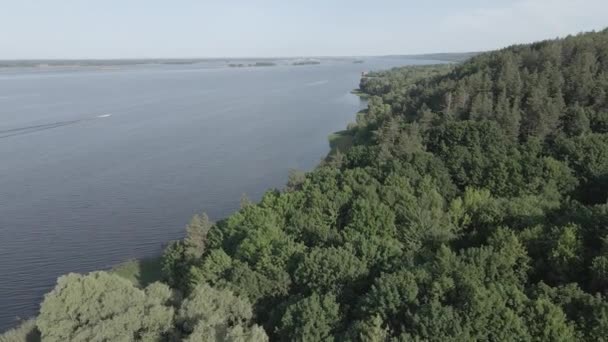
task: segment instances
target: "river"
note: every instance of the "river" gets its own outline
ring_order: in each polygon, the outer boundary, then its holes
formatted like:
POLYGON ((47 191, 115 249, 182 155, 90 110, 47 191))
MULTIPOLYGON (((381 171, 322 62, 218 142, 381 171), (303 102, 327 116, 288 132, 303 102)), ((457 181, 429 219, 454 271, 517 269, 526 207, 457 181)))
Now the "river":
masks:
POLYGON ((27 318, 36 314, 43 294, 51 290, 58 276, 70 272, 85 272, 105 268, 129 259, 157 255, 163 243, 183 236, 185 224, 193 214, 205 210, 213 220, 225 217, 238 208, 242 194, 255 201, 268 189, 283 187, 290 169, 311 170, 328 153, 328 134, 345 128, 364 104, 349 91, 357 87, 362 71, 384 69, 400 65, 426 63, 420 60, 366 58, 365 64, 355 64, 350 61, 328 60, 319 65, 231 68, 213 64, 124 66, 115 70, 88 68, 60 70, 52 69, 0 69, 0 332, 16 324, 16 317, 27 318))

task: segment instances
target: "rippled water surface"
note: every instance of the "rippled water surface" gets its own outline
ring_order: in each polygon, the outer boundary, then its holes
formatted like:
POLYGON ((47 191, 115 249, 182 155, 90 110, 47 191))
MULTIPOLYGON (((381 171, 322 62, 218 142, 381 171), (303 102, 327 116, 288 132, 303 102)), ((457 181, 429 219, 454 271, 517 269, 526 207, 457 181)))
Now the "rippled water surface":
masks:
POLYGON ((0 70, 0 332, 13 325, 17 318, 36 315, 42 295, 53 287, 57 276, 69 272, 84 272, 108 267, 125 260, 158 254, 164 242, 181 237, 184 225, 194 213, 204 209, 214 220, 225 216, 238 208, 242 193, 256 201, 268 188, 284 186, 289 168, 312 169, 328 152, 327 136, 332 132, 343 129, 363 104, 348 92, 357 87, 362 71, 424 62, 379 58, 367 59, 365 64, 335 61, 309 66, 281 66, 261 68, 227 68, 202 64, 129 67, 117 70, 0 70))

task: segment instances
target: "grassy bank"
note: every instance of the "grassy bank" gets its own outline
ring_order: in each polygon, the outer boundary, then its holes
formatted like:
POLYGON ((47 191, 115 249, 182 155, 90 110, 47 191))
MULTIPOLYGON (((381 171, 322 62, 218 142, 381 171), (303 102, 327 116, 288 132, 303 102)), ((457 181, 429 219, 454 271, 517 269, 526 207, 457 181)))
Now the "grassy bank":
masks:
POLYGON ((117 265, 109 271, 131 281, 135 285, 142 288, 156 281, 160 281, 161 277, 161 257, 159 257, 140 259, 133 259, 117 265))
POLYGON ((353 145, 353 137, 351 132, 347 130, 343 130, 330 134, 328 138, 329 142, 330 148, 329 156, 335 155, 338 151, 341 153, 346 153, 353 145))
POLYGON ((350 93, 358 96, 363 99, 367 99, 369 98, 369 94, 366 93, 359 89, 353 89, 350 93))

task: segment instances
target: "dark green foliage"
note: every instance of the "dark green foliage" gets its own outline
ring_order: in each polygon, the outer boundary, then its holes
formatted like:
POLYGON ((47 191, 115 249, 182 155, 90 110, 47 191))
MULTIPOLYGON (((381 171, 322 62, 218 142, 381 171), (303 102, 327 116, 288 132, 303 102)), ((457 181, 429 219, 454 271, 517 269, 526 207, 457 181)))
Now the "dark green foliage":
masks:
POLYGON ((566 161, 574 171, 580 182, 580 186, 576 194, 578 199, 585 203, 606 203, 608 192, 608 134, 597 133, 581 136, 575 137, 568 139, 559 139, 555 145, 555 155, 559 158, 566 161))
POLYGON ((428 131, 427 149, 444 160, 456 184, 462 189, 468 186, 488 189, 494 193, 502 195, 516 194, 523 182, 521 155, 501 130, 495 121, 478 121, 469 121, 450 122, 432 129, 428 131))
MULTIPOLYGON (((362 79, 359 89, 369 95, 368 108, 357 115, 357 123, 347 130, 353 144, 345 153, 333 156, 312 172, 291 177, 286 192, 268 192, 259 204, 247 206, 209 230, 209 249, 187 273, 188 282, 227 287, 253 301, 255 317, 273 340, 346 341, 424 340, 429 341, 507 340, 524 341, 604 341, 608 324, 608 229, 608 168, 608 31, 484 53, 458 65, 409 67, 371 73, 362 79)), ((172 245, 169 255, 181 253, 172 245)))
POLYGON ((564 132, 570 136, 577 136, 582 135, 589 132, 591 128, 590 125, 590 121, 585 109, 578 105, 576 105, 571 108, 569 108, 563 119, 562 128, 564 132))
POLYGON ((336 302, 334 297, 330 295, 319 295, 315 293, 309 297, 303 298, 288 306, 282 318, 278 328, 279 330, 280 339, 286 341, 302 341, 300 342, 330 341, 334 340, 333 334, 339 323, 340 317, 339 306, 336 302))
POLYGON ((316 248, 308 253, 304 258, 294 273, 295 282, 299 287, 307 290, 311 293, 341 293, 344 287, 353 286, 363 276, 367 273, 366 265, 348 250, 343 248, 328 247, 330 248, 316 248))
POLYGON ((187 280, 186 278, 190 265, 186 260, 184 244, 180 241, 172 241, 165 249, 161 261, 161 267, 164 280, 166 283, 175 288, 183 290, 187 288, 187 280))
POLYGON ((374 284, 368 294, 363 298, 360 309, 368 315, 377 314, 386 319, 394 318, 405 308, 415 302, 419 290, 417 280, 415 275, 408 271, 400 271, 392 274, 382 274, 374 280, 374 284))
POLYGON ((352 323, 344 337, 344 341, 376 342, 385 342, 389 337, 389 331, 383 325, 383 319, 379 316, 374 316, 376 317, 361 321, 356 321, 352 323))
POLYGON ((186 235, 184 239, 180 241, 171 241, 165 249, 160 262, 164 281, 174 288, 186 293, 190 289, 193 284, 191 272, 194 265, 199 264, 207 246, 207 236, 211 227, 213 226, 206 214, 195 215, 186 227, 186 235))

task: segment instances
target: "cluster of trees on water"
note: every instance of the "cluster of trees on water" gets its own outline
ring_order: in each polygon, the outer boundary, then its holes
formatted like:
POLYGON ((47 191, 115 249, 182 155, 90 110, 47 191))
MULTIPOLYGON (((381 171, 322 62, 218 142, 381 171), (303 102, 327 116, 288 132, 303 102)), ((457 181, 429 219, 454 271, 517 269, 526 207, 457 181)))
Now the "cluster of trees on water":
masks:
POLYGON ((461 64, 402 68, 370 74, 361 81, 360 89, 370 95, 369 105, 349 128, 354 146, 331 157, 310 173, 293 173, 285 189, 268 191, 258 204, 244 203, 238 212, 216 223, 197 215, 188 226, 185 239, 169 244, 162 259, 163 282, 140 289, 112 274, 66 275, 45 298, 36 325, 45 341, 73 340, 310 341, 605 341, 608 335, 608 61, 608 30, 483 53, 461 64))
POLYGON ((299 60, 291 63, 295 66, 312 65, 316 65, 321 64, 321 61, 319 60, 307 59, 305 60, 299 60))
POLYGON ((242 63, 231 63, 227 65, 230 67, 267 67, 274 66, 278 65, 274 62, 257 62, 253 63, 246 64, 242 63))

